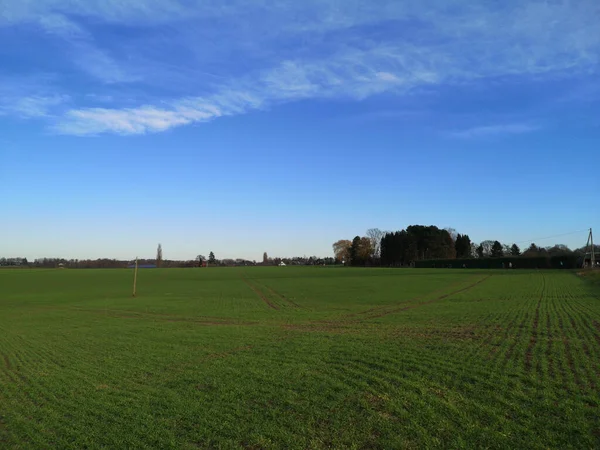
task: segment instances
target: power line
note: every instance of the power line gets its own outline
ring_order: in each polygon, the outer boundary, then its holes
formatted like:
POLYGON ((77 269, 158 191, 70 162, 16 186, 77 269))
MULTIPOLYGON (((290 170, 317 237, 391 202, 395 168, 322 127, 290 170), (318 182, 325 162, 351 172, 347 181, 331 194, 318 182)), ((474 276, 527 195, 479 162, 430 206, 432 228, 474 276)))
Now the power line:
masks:
POLYGON ((566 236, 575 234, 580 233, 586 232, 589 230, 587 229, 581 229, 583 230, 574 231, 546 237, 537 238, 515 242, 516 244, 523 243, 527 243, 544 240, 551 239, 558 237, 566 236))

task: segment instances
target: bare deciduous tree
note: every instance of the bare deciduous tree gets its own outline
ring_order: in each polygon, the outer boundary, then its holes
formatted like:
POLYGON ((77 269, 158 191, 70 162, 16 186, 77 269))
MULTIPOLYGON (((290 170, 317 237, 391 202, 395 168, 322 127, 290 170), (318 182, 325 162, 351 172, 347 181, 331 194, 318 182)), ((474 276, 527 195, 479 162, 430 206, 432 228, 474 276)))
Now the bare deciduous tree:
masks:
POLYGON ((385 233, 381 230, 377 228, 371 228, 373 229, 368 229, 366 233, 368 238, 370 239, 371 245, 372 254, 370 256, 374 258, 379 258, 381 250, 381 241, 385 233))
POLYGON ((491 257, 492 255, 492 249, 494 242, 495 241, 489 240, 485 240, 480 244, 483 249, 483 256, 486 257, 491 257))

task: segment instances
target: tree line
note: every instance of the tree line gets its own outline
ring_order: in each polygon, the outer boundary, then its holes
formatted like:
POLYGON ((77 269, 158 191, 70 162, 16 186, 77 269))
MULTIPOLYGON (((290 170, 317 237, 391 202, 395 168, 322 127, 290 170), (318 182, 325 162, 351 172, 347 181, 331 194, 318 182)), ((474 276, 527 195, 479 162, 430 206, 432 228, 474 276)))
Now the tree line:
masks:
MULTIPOLYGON (((291 257, 268 257, 261 262, 240 258, 231 258, 217 259, 211 250, 207 259, 204 255, 199 255, 193 260, 170 260, 162 258, 162 252, 157 252, 157 257, 153 259, 139 258, 137 263, 141 266, 154 266, 162 268, 190 268, 207 266, 212 267, 217 266, 221 267, 244 266, 276 266, 282 262, 288 265, 336 265, 336 259, 332 257, 303 256, 291 257)), ((54 268, 87 269, 100 268, 107 269, 126 268, 132 266, 135 261, 105 258, 93 259, 69 259, 54 257, 40 258, 30 261, 23 257, 8 258, 4 257, 0 259, 0 267, 41 268, 54 268)))
MULTIPOLYGON (((25 258, 0 258, 0 267, 58 268, 62 267, 67 268, 87 269, 98 268, 126 268, 133 264, 133 260, 123 260, 107 258, 89 259, 68 259, 56 257, 47 257, 45 258, 39 258, 29 261, 25 258)), ((163 267, 167 268, 172 267, 195 267, 195 261, 165 260, 158 263, 163 267)), ((146 259, 142 258, 138 260, 139 265, 157 265, 157 259, 146 259)))
MULTIPOLYGON (((283 262, 287 265, 333 265, 340 264, 356 266, 407 266, 419 261, 434 260, 473 259, 513 257, 536 258, 562 256, 584 256, 585 248, 571 249, 564 245, 542 247, 532 243, 523 251, 516 243, 504 244, 497 240, 485 240, 479 243, 472 242, 469 235, 457 233, 453 228, 439 228, 435 226, 411 225, 405 229, 393 232, 373 228, 366 231, 365 236, 356 236, 352 239, 341 239, 333 244, 334 257, 301 256, 293 257, 270 257, 264 252, 262 262, 240 258, 232 259, 217 259, 212 250, 207 258, 203 255, 199 255, 193 260, 171 260, 163 259, 162 247, 159 243, 155 259, 138 259, 139 265, 154 265, 165 268, 203 267, 207 261, 209 266, 228 266, 277 265, 283 262)), ((0 267, 67 268, 125 268, 131 265, 132 261, 105 258, 89 259, 39 258, 29 262, 25 257, 1 257, 0 267)), ((600 255, 600 245, 595 245, 596 252, 600 255)))
POLYGON ((524 251, 516 243, 504 244, 497 240, 485 240, 479 243, 472 242, 469 235, 457 233, 453 228, 439 228, 435 226, 412 225, 396 232, 382 231, 376 228, 367 230, 366 236, 356 236, 351 240, 343 239, 333 243, 333 250, 336 260, 340 263, 353 266, 408 266, 413 264, 417 261, 434 260, 472 259, 512 257, 523 257, 527 258, 584 255, 585 247, 573 250, 564 245, 541 247, 532 242, 524 251))

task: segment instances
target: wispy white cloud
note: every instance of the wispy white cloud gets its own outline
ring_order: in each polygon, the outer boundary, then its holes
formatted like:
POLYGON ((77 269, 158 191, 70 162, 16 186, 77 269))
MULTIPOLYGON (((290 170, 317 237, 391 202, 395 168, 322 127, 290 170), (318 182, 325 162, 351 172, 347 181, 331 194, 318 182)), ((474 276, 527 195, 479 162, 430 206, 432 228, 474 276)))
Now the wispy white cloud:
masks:
POLYGON ((107 108, 87 108, 68 111, 64 117, 53 127, 54 131, 60 134, 79 135, 96 135, 109 132, 124 135, 133 135, 164 131, 174 127, 200 122, 206 122, 219 117, 242 113, 260 107, 260 103, 249 94, 241 92, 231 92, 226 96, 216 95, 208 99, 200 98, 185 98, 161 108, 147 105, 137 108, 111 109, 107 108))
POLYGON ((57 90, 52 87, 53 77, 45 75, 30 77, 9 77, 0 75, 0 114, 13 116, 24 119, 51 117, 55 115, 58 109, 67 105, 70 100, 70 96, 64 93, 57 92, 57 90))
POLYGON ((69 100, 69 97, 65 95, 53 95, 51 96, 35 96, 19 98, 15 100, 11 107, 12 111, 22 118, 48 117, 50 109, 65 103, 69 100))
POLYGON ((12 24, 16 23, 33 22, 51 14, 71 14, 116 23, 143 23, 147 22, 158 23, 180 17, 187 11, 175 0, 130 0, 126 2, 119 0, 27 0, 2 0, 0 11, 0 22, 12 24))
POLYGON ((403 61, 405 49, 398 48, 396 53, 382 53, 379 48, 356 50, 345 50, 325 59, 286 61, 275 67, 256 76, 256 80, 262 88, 260 94, 266 98, 277 100, 293 100, 317 97, 343 97, 360 99, 387 91, 410 88, 419 85, 435 82, 438 76, 426 67, 428 62, 415 60, 411 65, 405 65, 403 61), (379 70, 383 66, 387 70, 379 70))
POLYGON ((523 123, 512 123, 510 124, 499 124, 473 127, 451 133, 452 137, 469 139, 474 138, 482 138, 492 136, 521 134, 533 132, 539 130, 541 126, 523 123))
POLYGON ((196 113, 188 114, 184 111, 171 111, 158 109, 150 106, 145 106, 135 109, 114 110, 102 108, 92 108, 80 110, 72 110, 67 113, 67 120, 57 125, 54 129, 60 133, 74 135, 94 135, 106 132, 111 132, 124 135, 129 134, 142 134, 148 132, 164 131, 172 127, 187 124, 198 117, 196 113))
POLYGON ((141 75, 129 73, 105 50, 99 48, 94 38, 86 29, 62 14, 51 14, 38 17, 38 23, 47 32, 60 37, 69 45, 69 55, 78 68, 101 81, 107 83, 133 82, 141 79, 141 75))
MULTIPOLYGON (((63 13, 55 12, 27 14, 28 8, 22 8, 25 10, 22 14, 12 18, 11 22, 21 23, 21 22, 34 24, 40 27, 47 34, 60 38, 66 46, 69 59, 82 71, 105 83, 131 82, 141 80, 141 75, 128 73, 109 53, 98 46, 93 35, 75 21, 63 13)), ((26 0, 25 6, 30 5, 26 0)), ((54 11, 50 7, 48 11, 54 11)))
MULTIPOLYGON (((139 107, 124 106, 115 94, 112 107, 93 108, 73 107, 53 126, 57 132, 82 135, 103 133, 136 134, 153 132, 233 114, 241 114, 278 103, 317 98, 343 98, 362 99, 382 93, 402 94, 421 87, 467 83, 487 78, 560 76, 597 71, 600 64, 600 14, 595 0, 545 2, 547 1, 468 2, 464 0, 436 0, 425 5, 415 0, 367 2, 356 0, 282 0, 271 5, 261 0, 234 0, 225 4, 216 0, 193 2, 170 0, 90 0, 85 2, 66 0, 4 0, 6 7, 0 9, 0 25, 35 24, 68 44, 75 67, 104 84, 130 83, 132 92, 123 87, 125 95, 140 97, 139 107), (130 30, 115 42, 96 32, 104 25, 130 30), (147 40, 134 36, 138 30, 152 30, 151 36, 166 35, 174 37, 147 40), (215 73, 209 77, 198 78, 200 72, 215 73), (95 28, 86 28, 86 22, 94 22, 95 28)), ((521 133, 531 131, 512 124, 478 127, 454 133, 458 137, 473 137, 504 133, 521 133)))
POLYGON ((85 31, 85 30, 64 15, 52 13, 47 15, 42 15, 37 18, 37 22, 46 32, 62 36, 68 38, 76 38, 89 37, 85 31))
POLYGON ((114 132, 120 134, 140 134, 163 131, 169 128, 197 122, 204 122, 223 116, 245 113, 279 103, 311 98, 334 97, 343 97, 361 99, 373 94, 393 89, 408 89, 419 83, 425 83, 430 81, 428 74, 413 74, 400 78, 388 72, 374 71, 363 61, 364 55, 358 54, 350 55, 346 54, 335 60, 318 62, 286 61, 274 69, 256 73, 221 86, 214 94, 206 97, 188 97, 169 102, 169 107, 154 107, 147 105, 137 108, 110 109, 106 108, 87 108, 71 110, 52 128, 58 133, 81 135, 114 132))
POLYGON ((142 80, 141 74, 135 73, 131 70, 127 70, 106 52, 98 48, 90 42, 86 41, 73 42, 72 52, 73 58, 77 66, 83 71, 105 83, 129 83, 142 80))
POLYGON ((113 96, 111 95, 106 95, 91 93, 85 95, 85 98, 91 101, 99 103, 111 103, 115 100, 113 96))

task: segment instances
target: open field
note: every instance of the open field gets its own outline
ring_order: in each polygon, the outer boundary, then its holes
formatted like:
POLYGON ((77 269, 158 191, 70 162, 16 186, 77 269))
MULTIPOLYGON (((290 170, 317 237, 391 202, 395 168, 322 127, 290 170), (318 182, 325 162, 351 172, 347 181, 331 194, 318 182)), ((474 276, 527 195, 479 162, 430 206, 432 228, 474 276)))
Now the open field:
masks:
POLYGON ((600 447, 600 286, 568 272, 303 268, 254 268, 140 270, 138 298, 130 298, 132 270, 0 270, 0 448, 241 448, 462 448, 587 448, 600 447))

